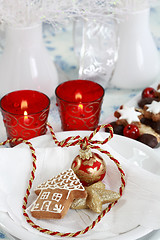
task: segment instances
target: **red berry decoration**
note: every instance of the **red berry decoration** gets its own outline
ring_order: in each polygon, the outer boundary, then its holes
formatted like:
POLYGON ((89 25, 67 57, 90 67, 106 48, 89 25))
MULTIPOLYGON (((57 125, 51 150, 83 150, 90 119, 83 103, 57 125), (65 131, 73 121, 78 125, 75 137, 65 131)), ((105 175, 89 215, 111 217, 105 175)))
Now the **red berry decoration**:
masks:
POLYGON ((134 139, 137 139, 138 138, 140 134, 139 135, 139 130, 137 126, 133 124, 127 124, 129 125, 125 126, 123 132, 124 136, 134 139))
POLYGON ((142 98, 154 98, 155 96, 156 89, 155 91, 155 89, 151 87, 148 87, 144 89, 142 93, 142 98))

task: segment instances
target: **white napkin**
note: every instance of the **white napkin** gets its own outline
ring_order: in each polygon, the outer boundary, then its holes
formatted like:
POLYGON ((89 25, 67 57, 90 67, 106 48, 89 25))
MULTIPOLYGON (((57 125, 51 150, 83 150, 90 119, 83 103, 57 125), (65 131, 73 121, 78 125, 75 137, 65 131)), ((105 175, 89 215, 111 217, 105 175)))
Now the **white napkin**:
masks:
MULTIPOLYGON (((126 174, 126 187, 123 196, 119 201, 103 219, 90 232, 80 237, 82 239, 90 239, 87 237, 91 236, 91 240, 96 238, 100 232, 105 232, 105 236, 113 236, 133 229, 140 225, 150 229, 160 229, 160 193, 159 189, 160 183, 160 177, 128 162, 107 144, 101 148, 108 150, 114 157, 118 159, 126 174)), ((2 196, 0 203, 0 211, 8 212, 11 218, 19 225, 37 234, 42 234, 30 226, 25 220, 22 214, 22 206, 23 200, 30 176, 30 173, 32 169, 32 159, 30 150, 26 147, 22 148, 5 149, 0 148, 0 167, 1 171, 0 178, 0 196, 2 196)), ((37 164, 36 176, 28 204, 28 213, 31 205, 36 197, 33 190, 39 184, 51 178, 66 169, 70 168, 72 162, 74 158, 78 153, 79 148, 78 146, 66 148, 55 147, 53 143, 53 148, 36 148, 37 164)), ((48 228, 54 231, 67 232, 73 232, 81 230, 94 221, 98 215, 89 210, 80 210, 76 211, 70 209, 64 219, 60 220, 51 220, 49 221, 39 220, 32 218, 35 223, 43 227, 48 228)), ((106 188, 118 191, 120 184, 120 175, 115 164, 105 155, 98 152, 106 162, 107 166, 107 173, 104 179, 104 183, 106 184, 106 188)), ((96 139, 101 140, 101 135, 96 133, 96 139)))

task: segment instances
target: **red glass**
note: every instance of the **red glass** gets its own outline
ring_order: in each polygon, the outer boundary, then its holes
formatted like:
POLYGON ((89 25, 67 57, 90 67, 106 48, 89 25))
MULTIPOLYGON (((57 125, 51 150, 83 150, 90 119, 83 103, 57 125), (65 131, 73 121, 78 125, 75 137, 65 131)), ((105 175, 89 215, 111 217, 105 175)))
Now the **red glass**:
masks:
POLYGON ((62 125, 62 129, 66 131, 73 130, 93 130, 98 126, 101 108, 102 103, 104 94, 104 90, 103 87, 96 83, 88 80, 72 80, 63 83, 58 86, 55 91, 56 95, 57 103, 61 119, 62 125))
MULTIPOLYGON (((46 124, 48 116, 50 104, 50 99, 44 94, 40 92, 31 90, 21 90, 19 91, 11 92, 3 97, 0 102, 1 109, 3 117, 4 124, 6 128, 8 138, 12 139, 13 138, 22 138, 26 140, 45 134, 47 130, 46 128, 46 124)), ((15 144, 11 144, 11 146, 17 145, 15 144)))

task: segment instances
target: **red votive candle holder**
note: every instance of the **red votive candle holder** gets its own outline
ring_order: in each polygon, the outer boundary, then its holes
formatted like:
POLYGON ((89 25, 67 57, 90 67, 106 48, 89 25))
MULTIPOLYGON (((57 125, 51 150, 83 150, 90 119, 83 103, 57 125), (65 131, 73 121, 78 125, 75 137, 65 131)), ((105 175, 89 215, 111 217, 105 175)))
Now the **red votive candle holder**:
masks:
MULTIPOLYGON (((26 140, 45 134, 47 130, 46 125, 47 120, 49 111, 50 103, 50 99, 44 94, 40 92, 32 90, 18 90, 20 91, 16 91, 9 93, 3 97, 2 98, 0 102, 1 110, 3 117, 4 124, 6 128, 7 133, 7 137, 10 139, 17 138, 22 138, 26 140)), ((14 143, 12 143, 9 145, 14 146, 18 144, 18 142, 14 143)))
POLYGON ((55 91, 56 95, 57 105, 59 110, 62 126, 63 131, 77 130, 94 130, 98 125, 100 116, 102 101, 103 101, 104 91, 103 87, 96 83, 89 80, 71 80, 63 83, 58 86, 55 91))

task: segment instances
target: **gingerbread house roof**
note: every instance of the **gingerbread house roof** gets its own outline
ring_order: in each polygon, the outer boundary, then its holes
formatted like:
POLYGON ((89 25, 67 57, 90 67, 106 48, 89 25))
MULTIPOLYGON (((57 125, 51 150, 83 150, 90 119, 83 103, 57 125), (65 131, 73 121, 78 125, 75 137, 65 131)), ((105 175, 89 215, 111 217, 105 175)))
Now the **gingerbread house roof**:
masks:
POLYGON ((55 188, 70 190, 84 190, 84 188, 80 181, 77 177, 72 169, 67 169, 69 170, 64 171, 56 176, 45 182, 38 186, 35 190, 36 193, 44 189, 57 189, 55 188))

